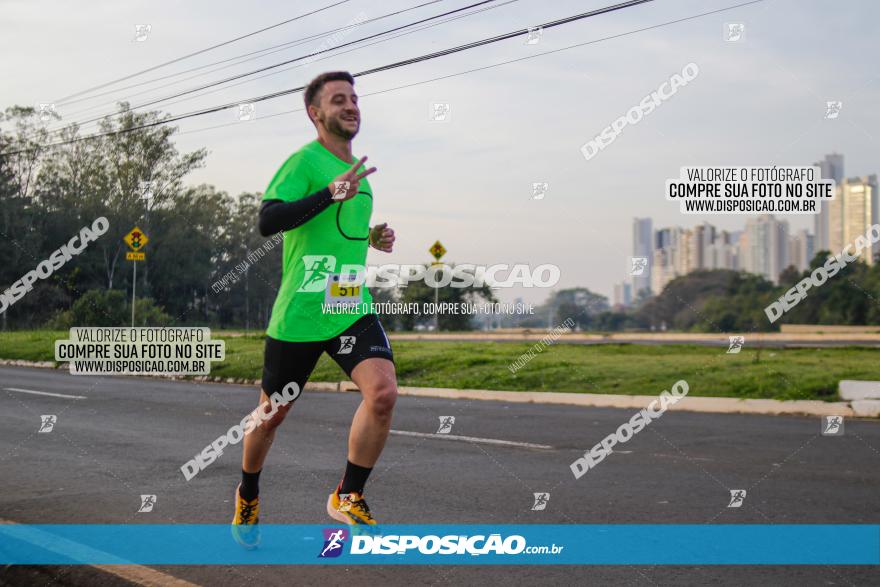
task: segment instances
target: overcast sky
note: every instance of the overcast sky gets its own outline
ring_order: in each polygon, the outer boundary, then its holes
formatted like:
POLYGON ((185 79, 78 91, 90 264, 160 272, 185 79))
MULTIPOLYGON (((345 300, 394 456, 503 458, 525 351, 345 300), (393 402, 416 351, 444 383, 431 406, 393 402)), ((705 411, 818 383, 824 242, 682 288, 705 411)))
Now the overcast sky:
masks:
MULTIPOLYGON (((648 4, 545 30, 539 44, 527 45, 524 37, 357 79, 363 122, 353 150, 380 168, 370 179, 375 195, 373 221, 387 221, 399 234, 394 254, 370 253, 369 263, 426 261, 428 247, 439 238, 450 262, 558 264, 562 272, 559 287, 584 286, 610 297, 613 284, 626 278, 633 216, 652 216, 655 228, 708 221, 728 230, 743 227, 746 216, 683 216, 663 195, 664 182, 686 165, 808 165, 833 150, 845 154, 846 176, 880 173, 880 78, 877 73, 879 3, 869 0, 772 0, 468 74, 374 95, 368 94, 631 31, 737 4, 737 0, 659 0, 648 4), (578 150, 584 144, 689 62, 698 63, 700 75, 638 124, 626 127, 614 143, 588 162, 578 150), (428 119, 431 102, 450 103, 452 120, 441 124, 428 119), (745 23, 745 40, 726 43, 722 31, 728 22, 745 23), (844 102, 839 119, 824 120, 826 99, 844 102), (531 199, 532 182, 549 182, 549 191, 542 200, 531 199)), ((333 3, 207 0, 138 2, 7 0, 1 3, 0 106, 56 101, 65 96, 333 3), (135 42, 134 24, 152 25, 147 41, 135 42)), ((543 2, 520 0, 475 15, 165 107, 167 112, 180 113, 306 84, 315 74, 332 69, 362 70, 609 5, 613 0, 543 2)), ((279 164, 316 134, 303 111, 264 119, 267 115, 303 107, 301 93, 258 104, 256 121, 237 123, 231 110, 180 122, 179 149, 209 148, 208 165, 189 176, 190 183, 209 183, 232 194, 264 190, 279 164)), ((128 98, 133 104, 331 46, 325 37, 195 79, 134 95, 153 85, 124 90, 119 87, 309 36, 421 3, 417 0, 381 2, 353 1, 111 87, 111 95, 58 108, 65 120, 81 120, 111 111, 113 101, 128 98)), ((448 0, 355 29, 341 36, 344 42, 472 3, 448 0)), ((502 300, 543 301, 547 290, 499 292, 502 300)), ((812 226, 812 217, 789 217, 794 229, 812 226)))

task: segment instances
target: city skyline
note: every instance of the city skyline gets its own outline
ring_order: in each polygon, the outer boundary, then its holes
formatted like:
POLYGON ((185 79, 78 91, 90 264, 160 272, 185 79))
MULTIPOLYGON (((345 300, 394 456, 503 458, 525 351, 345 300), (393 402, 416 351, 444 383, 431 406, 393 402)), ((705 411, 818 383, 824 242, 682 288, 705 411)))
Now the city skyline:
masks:
MULTIPOLYGON (((647 266, 638 275, 631 275, 631 280, 614 283, 611 301, 614 307, 627 307, 638 298, 647 277, 650 295, 657 295, 674 278, 702 269, 728 269, 761 275, 775 284, 779 283, 780 274, 791 265, 798 271, 804 271, 818 252, 826 249, 836 255, 859 235, 863 235, 869 227, 880 222, 880 193, 876 174, 848 177, 844 174, 844 155, 836 152, 827 155, 814 165, 820 168, 822 178, 835 180, 835 198, 823 204, 813 220, 814 233, 804 228, 792 229, 788 219, 767 214, 746 217, 742 230, 720 230, 708 221, 686 228, 679 226, 663 227, 653 231, 650 251, 644 246, 645 232, 653 226, 652 218, 633 218, 632 258, 648 258, 647 266)), ((860 259, 871 266, 880 248, 876 245, 861 252, 860 259)))

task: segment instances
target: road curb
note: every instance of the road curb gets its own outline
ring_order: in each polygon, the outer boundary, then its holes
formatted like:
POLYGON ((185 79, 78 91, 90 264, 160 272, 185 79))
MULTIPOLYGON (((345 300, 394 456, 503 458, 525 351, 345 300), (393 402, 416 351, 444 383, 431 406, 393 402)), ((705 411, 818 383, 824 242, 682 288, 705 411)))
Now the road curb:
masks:
MULTIPOLYGON (((668 408, 674 411, 776 415, 802 415, 819 416, 832 415, 866 417, 880 417, 880 404, 876 400, 844 402, 824 402, 816 400, 787 400, 704 397, 685 397, 668 408)), ((406 396, 454 399, 581 406, 638 409, 645 407, 658 396, 521 391, 507 391, 400 386, 398 390, 401 395, 406 396)), ((335 382, 308 382, 304 391, 333 392, 358 392, 356 385, 350 381, 335 382)), ((260 380, 238 379, 209 376, 191 378, 196 381, 235 384, 248 384, 259 385, 260 380)), ((54 362, 41 362, 0 359, 0 365, 48 368, 56 368, 54 362)), ((164 376, 168 379, 186 380, 186 378, 164 376)))
MULTIPOLYGON (((398 387, 400 395, 439 398, 567 405, 587 407, 600 407, 642 409, 658 396, 546 392, 516 392, 473 389, 469 390, 442 388, 408 387, 398 387)), ((788 400, 700 397, 686 397, 669 406, 669 410, 711 413, 731 413, 777 415, 804 415, 819 416, 830 415, 859 416, 847 402, 824 402, 816 400, 788 400)), ((339 392, 358 391, 353 382, 345 381, 340 383, 339 392)))

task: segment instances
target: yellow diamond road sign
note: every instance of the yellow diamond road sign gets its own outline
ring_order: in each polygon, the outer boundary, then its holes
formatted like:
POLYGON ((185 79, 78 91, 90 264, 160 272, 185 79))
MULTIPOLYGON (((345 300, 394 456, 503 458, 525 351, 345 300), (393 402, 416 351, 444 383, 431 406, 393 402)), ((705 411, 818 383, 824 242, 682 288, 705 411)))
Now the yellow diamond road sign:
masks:
POLYGON ((123 239, 133 251, 137 252, 142 250, 145 245, 149 242, 148 238, 138 227, 134 227, 123 239))
POLYGON ((439 261, 439 260, 447 251, 439 241, 436 241, 429 249, 429 251, 434 258, 439 261))

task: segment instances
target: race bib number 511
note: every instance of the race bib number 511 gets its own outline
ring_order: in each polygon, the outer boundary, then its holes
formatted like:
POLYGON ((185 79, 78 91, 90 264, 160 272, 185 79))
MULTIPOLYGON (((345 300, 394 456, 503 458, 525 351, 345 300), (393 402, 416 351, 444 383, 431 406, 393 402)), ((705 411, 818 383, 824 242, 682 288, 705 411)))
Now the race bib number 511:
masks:
POLYGON ((350 274, 346 275, 336 274, 331 274, 328 279, 325 294, 325 305, 331 306, 336 308, 345 307, 354 307, 361 303, 362 299, 362 291, 363 285, 357 274, 350 274))

